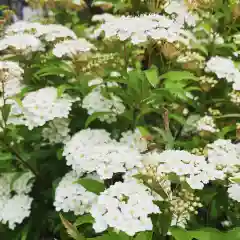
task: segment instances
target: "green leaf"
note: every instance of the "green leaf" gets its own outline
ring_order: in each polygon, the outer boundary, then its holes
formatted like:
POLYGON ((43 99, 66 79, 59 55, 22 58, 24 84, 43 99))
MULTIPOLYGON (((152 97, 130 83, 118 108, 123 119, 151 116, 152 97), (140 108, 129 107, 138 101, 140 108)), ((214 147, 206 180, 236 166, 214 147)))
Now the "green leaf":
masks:
POLYGON ((11 153, 0 153, 0 161, 8 161, 13 159, 13 157, 11 153))
POLYGON ((226 114, 224 115, 223 115, 215 117, 216 119, 229 118, 240 118, 240 114, 226 114))
POLYGON ((84 236, 81 235, 75 226, 62 216, 62 214, 60 214, 60 217, 63 224, 66 229, 66 230, 70 237, 71 237, 76 240, 83 240, 85 239, 84 236))
POLYGON ((23 175, 23 173, 22 172, 19 172, 15 173, 11 181, 10 186, 11 191, 13 189, 13 185, 15 181, 23 175))
POLYGON ((187 231, 184 229, 177 227, 172 227, 171 226, 170 231, 172 235, 175 239, 176 240, 192 240, 192 238, 188 231, 187 231))
POLYGON ((102 116, 104 116, 111 113, 112 112, 96 112, 94 113, 88 117, 85 123, 85 128, 86 128, 94 121, 98 118, 102 116))
POLYGON ((62 95, 65 91, 66 90, 71 88, 71 86, 67 84, 63 84, 65 85, 60 85, 57 89, 57 96, 58 98, 62 96, 62 95))
POLYGON ((196 231, 189 231, 188 233, 190 234, 191 238, 194 238, 198 240, 225 240, 224 235, 225 234, 221 232, 216 229, 212 228, 203 228, 196 231))
POLYGON ((229 179, 232 183, 236 183, 240 184, 240 176, 236 176, 238 177, 230 177, 229 179))
POLYGON ((184 125, 186 121, 186 119, 182 116, 178 114, 173 114, 169 113, 168 117, 170 118, 168 119, 173 119, 182 125, 184 125))
POLYGON ((172 71, 168 72, 160 76, 160 79, 167 79, 173 81, 189 80, 193 80, 198 81, 198 79, 193 73, 186 71, 172 71))
POLYGON ((143 137, 148 136, 150 136, 151 135, 148 130, 144 127, 140 126, 137 126, 137 128, 140 132, 143 137))
POLYGON ((60 160, 64 159, 63 158, 63 154, 62 156, 63 152, 63 150, 61 147, 59 150, 58 148, 56 155, 57 155, 57 159, 60 160))
POLYGON ((156 66, 153 66, 149 69, 144 71, 145 74, 147 79, 152 86, 155 87, 157 86, 160 80, 159 77, 158 70, 156 66))
POLYGON ((231 230, 226 233, 224 239, 222 240, 239 240, 240 238, 240 227, 236 227, 238 228, 235 228, 231 230))
POLYGON ((9 104, 5 104, 2 108, 2 118, 3 118, 6 123, 11 109, 11 105, 9 104))
POLYGON ((85 215, 78 217, 74 224, 74 226, 78 227, 78 226, 88 223, 92 223, 94 222, 94 218, 90 215, 89 214, 85 215))
POLYGON ((150 231, 144 231, 146 232, 142 232, 138 233, 134 239, 135 240, 151 240, 152 238, 153 233, 150 231))
POLYGON ((87 190, 96 194, 99 194, 105 190, 105 186, 104 183, 98 181, 93 179, 83 178, 76 181, 76 182, 80 184, 87 190))

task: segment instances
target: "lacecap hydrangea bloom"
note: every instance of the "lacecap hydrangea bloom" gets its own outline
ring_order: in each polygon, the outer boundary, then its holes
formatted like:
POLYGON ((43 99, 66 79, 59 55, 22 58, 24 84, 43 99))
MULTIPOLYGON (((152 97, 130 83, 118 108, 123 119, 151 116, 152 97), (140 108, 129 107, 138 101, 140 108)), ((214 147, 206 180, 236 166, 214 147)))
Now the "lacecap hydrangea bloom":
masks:
POLYGON ((90 211, 95 220, 93 227, 96 232, 101 232, 105 230, 109 227, 113 228, 117 231, 122 231, 126 233, 130 236, 134 235, 138 232, 152 230, 153 225, 151 219, 149 215, 153 213, 160 213, 160 208, 153 203, 154 198, 151 194, 151 190, 144 185, 136 182, 135 180, 124 182, 118 182, 111 186, 103 192, 99 196, 96 204, 94 204, 90 211))
POLYGON ((240 184, 234 183, 236 184, 231 184, 228 189, 228 193, 230 198, 238 202, 240 202, 240 184))

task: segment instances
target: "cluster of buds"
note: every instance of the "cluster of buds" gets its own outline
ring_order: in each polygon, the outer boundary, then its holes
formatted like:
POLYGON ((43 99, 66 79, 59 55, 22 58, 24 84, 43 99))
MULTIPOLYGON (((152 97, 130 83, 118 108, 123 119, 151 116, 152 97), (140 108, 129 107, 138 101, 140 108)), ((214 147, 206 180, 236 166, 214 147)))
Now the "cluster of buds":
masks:
POLYGON ((233 92, 229 93, 230 98, 231 102, 232 102, 238 105, 239 103, 240 105, 240 91, 231 91, 233 92))
POLYGON ((200 147, 201 148, 193 148, 191 151, 191 153, 199 156, 203 156, 204 154, 204 149, 200 147))
POLYGON ((208 112, 213 116, 220 116, 221 114, 221 113, 218 109, 208 108, 208 112))
POLYGON ((186 3, 189 9, 194 10, 200 10, 198 9, 206 10, 210 10, 214 7, 216 3, 215 4, 215 0, 186 0, 186 3))
POLYGON ((204 67, 205 58, 203 56, 196 52, 192 52, 188 51, 187 52, 182 55, 181 55, 177 58, 177 62, 182 64, 184 69, 189 70, 196 70, 200 69, 204 67))
POLYGON ((87 64, 82 66, 81 70, 85 72, 92 71, 94 69, 96 69, 103 66, 104 65, 111 63, 112 68, 113 67, 116 67, 118 62, 118 65, 121 64, 121 60, 117 54, 109 53, 111 54, 97 54, 91 57, 91 58, 87 63, 87 64))
POLYGON ((198 214, 198 208, 200 208, 203 206, 200 201, 200 198, 195 196, 192 192, 187 191, 186 189, 182 189, 181 191, 176 194, 176 196, 173 196, 170 202, 170 210, 173 214, 177 216, 193 214, 198 214))
POLYGON ((199 79, 200 81, 200 85, 203 91, 207 92, 212 88, 218 83, 218 81, 212 77, 205 76, 201 76, 199 79))

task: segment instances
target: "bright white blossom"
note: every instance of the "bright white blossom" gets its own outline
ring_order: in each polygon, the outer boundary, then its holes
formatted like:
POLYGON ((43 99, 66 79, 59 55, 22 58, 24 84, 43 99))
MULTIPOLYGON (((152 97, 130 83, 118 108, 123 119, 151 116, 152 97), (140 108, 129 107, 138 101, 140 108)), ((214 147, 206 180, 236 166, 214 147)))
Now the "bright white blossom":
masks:
POLYGON ((42 24, 41 24, 37 22, 18 21, 17 21, 11 25, 6 29, 5 34, 10 35, 21 33, 27 33, 35 35, 34 34, 36 33, 37 29, 42 28, 42 24))
POLYGON ((0 72, 1 78, 0 89, 2 93, 3 91, 3 97, 5 98, 13 96, 17 94, 21 91, 24 86, 23 82, 22 84, 24 70, 20 67, 18 63, 9 61, 0 61, 0 72))
POLYGON ((122 114, 125 110, 125 106, 123 104, 121 99, 117 96, 112 93, 109 93, 109 98, 106 98, 106 97, 102 95, 100 86, 98 86, 92 90, 88 95, 84 97, 82 104, 83 108, 87 109, 89 115, 91 115, 98 112, 101 113, 106 113, 104 114, 100 114, 98 117, 99 120, 103 122, 111 123, 117 121, 117 116, 122 114))
POLYGON ((43 51, 44 49, 44 47, 42 43, 39 39, 32 35, 23 33, 24 34, 18 34, 10 36, 6 36, 2 39, 0 41, 0 51, 6 50, 8 49, 12 49, 12 48, 19 53, 24 54, 28 54, 34 52, 43 51))
POLYGON ((11 115, 22 115, 15 118, 10 118, 8 123, 19 124, 18 119, 22 119, 22 124, 26 125, 31 131, 34 127, 43 126, 47 122, 56 118, 67 118, 71 109, 72 105, 75 100, 71 99, 69 96, 65 95, 58 97, 58 92, 56 88, 52 87, 47 87, 38 90, 34 92, 30 92, 23 98, 21 106, 18 105, 18 109, 11 109, 11 115))
POLYGON ((70 138, 69 133, 70 133, 69 124, 69 120, 65 118, 55 118, 53 121, 49 122, 49 125, 43 129, 42 135, 44 139, 50 142, 51 144, 62 143, 66 142, 70 138))
POLYGON ((90 212, 95 220, 93 227, 96 232, 101 232, 105 230, 109 227, 113 228, 117 231, 122 231, 126 233, 131 236, 135 235, 138 232, 152 230, 153 225, 149 214, 156 213, 160 213, 160 209, 154 204, 153 205, 154 197, 150 193, 150 189, 143 185, 133 180, 121 183, 123 182, 118 182, 113 185, 102 193, 100 195, 97 200, 97 204, 94 204, 90 212))
POLYGON ((215 168, 221 171, 223 175, 225 174, 227 175, 232 174, 230 175, 235 175, 239 172, 240 158, 240 149, 238 145, 237 144, 233 144, 230 140, 219 139, 214 142, 210 144, 207 145, 207 150, 208 162, 215 166, 215 168))
POLYGON ((8 223, 8 225, 10 229, 14 229, 16 225, 16 224, 20 224, 24 219, 30 215, 30 212, 31 204, 33 200, 33 198, 23 194, 19 195, 16 195, 7 201, 6 202, 4 206, 1 210, 0 215, 0 221, 5 224, 8 223))
POLYGON ((79 55, 88 53, 92 50, 95 49, 94 45, 89 42, 83 38, 79 38, 81 39, 73 40, 66 40, 62 42, 56 44, 53 50, 53 53, 56 57, 61 58, 64 56, 67 56, 71 58, 77 57, 79 55))
POLYGON ((77 39, 77 37, 75 33, 70 29, 62 25, 56 24, 51 24, 47 25, 42 25, 42 28, 38 30, 38 35, 43 37, 47 42, 54 42, 55 40, 62 39, 70 38, 71 39, 77 39))
POLYGON ((125 172, 134 168, 135 167, 141 167, 141 157, 140 153, 136 150, 129 147, 125 145, 118 143, 110 138, 108 133, 103 130, 94 130, 86 129, 88 130, 83 130, 73 136, 71 140, 67 142, 64 148, 63 156, 65 156, 67 161, 67 165, 69 165, 77 172, 97 172, 101 179, 108 179, 112 177, 114 173, 125 172))
POLYGON ((30 212, 31 203, 33 199, 26 194, 30 192, 32 188, 33 184, 33 180, 34 176, 31 172, 26 172, 24 173, 5 173, 0 176, 0 222, 4 223, 4 224, 8 223, 10 229, 14 229, 16 225, 21 223, 25 218, 29 216, 30 212))
POLYGON ((214 56, 216 57, 211 57, 209 61, 206 64, 205 71, 208 72, 212 72, 216 74, 219 79, 226 79, 228 83, 233 83, 233 89, 236 90, 240 90, 240 86, 239 82, 240 72, 235 66, 233 60, 218 56, 214 56))
POLYGON ((97 195, 93 193, 88 191, 80 184, 76 183, 76 182, 80 177, 81 176, 75 173, 76 172, 71 171, 64 176, 56 189, 54 205, 57 211, 61 211, 66 212, 73 211, 75 215, 82 215, 85 213, 89 212, 90 208, 91 208, 92 204, 96 202, 97 195))
POLYGON ((240 202, 240 184, 234 183, 236 184, 231 184, 229 188, 228 189, 228 193, 230 198, 238 202, 240 202))
POLYGON ((197 130, 200 131, 204 131, 214 133, 219 131, 219 129, 217 129, 216 125, 213 118, 210 116, 205 116, 203 117, 199 120, 198 121, 196 124, 197 130))

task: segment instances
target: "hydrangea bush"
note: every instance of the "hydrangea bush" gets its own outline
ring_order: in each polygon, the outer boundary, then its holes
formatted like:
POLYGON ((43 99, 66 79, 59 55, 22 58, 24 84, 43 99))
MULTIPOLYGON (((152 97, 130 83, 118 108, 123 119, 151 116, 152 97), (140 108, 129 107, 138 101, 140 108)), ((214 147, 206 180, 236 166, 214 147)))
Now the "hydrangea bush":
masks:
MULTIPOLYGON (((1 35, 0 44, 1 57, 0 62, 0 143, 0 239, 13 240, 95 240, 240 240, 240 67, 239 63, 240 43, 239 25, 240 21, 240 3, 231 1, 171 1, 167 2, 161 1, 125 1, 108 4, 107 12, 95 14, 83 23, 80 15, 74 11, 73 6, 85 6, 82 2, 74 1, 70 9, 54 5, 51 18, 36 22, 17 22, 4 28, 1 35)), ((94 2, 93 6, 100 6, 105 11, 107 3, 94 2)))

